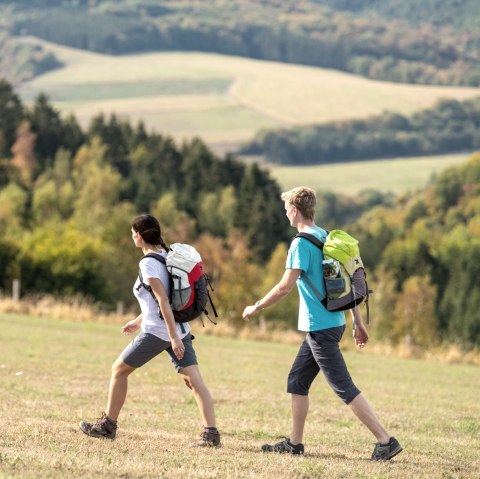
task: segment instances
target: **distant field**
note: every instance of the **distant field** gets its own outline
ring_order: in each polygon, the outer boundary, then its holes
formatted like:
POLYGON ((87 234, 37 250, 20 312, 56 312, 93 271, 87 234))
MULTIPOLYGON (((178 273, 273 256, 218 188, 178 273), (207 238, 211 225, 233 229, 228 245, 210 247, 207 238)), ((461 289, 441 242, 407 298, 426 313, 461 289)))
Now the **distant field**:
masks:
POLYGON ((431 106, 438 98, 464 99, 478 95, 479 89, 410 85, 374 81, 336 71, 235 57, 200 53, 154 53, 126 56, 108 56, 57 46, 43 42, 66 64, 65 68, 45 74, 24 85, 19 92, 25 100, 31 99, 43 90, 62 112, 74 112, 82 124, 87 124, 92 116, 100 112, 115 112, 121 117, 135 121, 143 119, 148 127, 160 132, 170 133, 178 139, 200 136, 212 146, 231 145, 248 140, 260 129, 365 117, 387 110, 408 114, 416 110, 431 106))
POLYGON ((446 168, 466 162, 470 155, 466 154, 452 155, 382 160, 347 163, 335 165, 307 166, 303 167, 268 165, 268 169, 283 189, 287 190, 300 185, 308 186, 316 190, 327 190, 352 196, 363 190, 372 189, 384 192, 401 193, 418 189, 424 187, 432 176, 446 168))
POLYGON ((201 429, 196 406, 189 391, 174 372, 164 354, 130 376, 128 396, 120 418, 117 438, 114 442, 90 438, 80 432, 77 425, 80 420, 98 418, 105 405, 111 364, 130 339, 120 334, 120 326, 73 322, 15 315, 0 314, 2 345, 0 360, 0 477, 29 479, 44 478, 216 478, 369 479, 478 479, 480 468, 480 404, 478 400, 480 376, 478 367, 371 355, 368 350, 346 353, 345 358, 355 380, 374 407, 387 429, 396 435, 405 451, 388 463, 373 463, 369 461, 374 439, 330 390, 321 374, 313 385, 305 439, 306 454, 304 458, 260 453, 260 446, 290 432, 290 404, 285 389, 287 373, 298 348, 293 345, 206 336, 200 332, 194 342, 204 377, 215 399, 219 426, 223 434, 223 447, 216 450, 200 450, 189 447, 201 429))

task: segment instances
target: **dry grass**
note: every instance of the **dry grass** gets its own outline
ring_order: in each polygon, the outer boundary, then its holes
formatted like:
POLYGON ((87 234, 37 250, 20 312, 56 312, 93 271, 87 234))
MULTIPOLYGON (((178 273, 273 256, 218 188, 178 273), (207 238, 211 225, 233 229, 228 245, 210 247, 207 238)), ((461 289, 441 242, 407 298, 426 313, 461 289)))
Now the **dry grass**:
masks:
POLYGON ((478 454, 480 429, 478 393, 480 378, 478 367, 462 365, 440 365, 434 362, 371 355, 367 352, 346 352, 345 356, 353 377, 374 406, 386 427, 399 438, 405 450, 399 457, 386 464, 371 463, 368 459, 372 448, 372 437, 334 396, 320 376, 311 392, 311 404, 306 433, 306 456, 300 458, 259 453, 261 444, 289 431, 290 417, 288 396, 284 393, 286 376, 297 349, 295 345, 198 335, 195 344, 203 375, 215 399, 219 426, 223 434, 223 447, 216 450, 199 450, 189 447, 199 429, 198 412, 189 392, 179 381, 165 356, 155 359, 132 375, 128 397, 121 416, 117 439, 113 442, 88 438, 77 429, 79 419, 92 419, 103 409, 106 397, 110 365, 129 339, 119 334, 117 326, 6 314, 0 314, 2 345, 0 368, 1 407, 0 476, 26 478, 53 477, 184 478, 245 478, 268 479, 277 477, 338 479, 343 478, 399 479, 404 478, 447 479, 473 479, 479 477, 480 461, 478 454))
POLYGON ((131 314, 122 314, 107 312, 87 299, 80 296, 60 298, 48 295, 35 295, 24 297, 21 301, 17 301, 5 296, 0 296, 0 313, 12 313, 40 317, 45 317, 57 319, 84 322, 88 321, 93 322, 115 324, 123 324, 133 318, 131 314))
MULTIPOLYGON (((91 322, 103 324, 123 325, 137 313, 133 311, 122 314, 115 312, 107 312, 84 298, 79 296, 60 299, 49 295, 31 296, 18 301, 0 295, 0 313, 17 314, 78 322, 91 322)), ((276 327, 272 324, 268 324, 261 318, 243 324, 241 328, 231 323, 219 320, 216 326, 212 326, 207 318, 202 321, 195 321, 191 323, 192 331, 196 334, 228 338, 235 338, 259 341, 267 341, 281 344, 296 345, 300 343, 303 337, 301 333, 295 330, 276 327)), ((405 358, 425 359, 447 363, 480 365, 480 350, 476 349, 467 351, 455 345, 449 344, 433 347, 427 350, 408 344, 393 345, 379 342, 369 345, 370 352, 382 356, 393 356, 405 358)), ((346 334, 342 341, 342 348, 349 351, 354 350, 355 346, 351 340, 350 334, 346 334)), ((375 325, 371 325, 374 334, 375 325)))

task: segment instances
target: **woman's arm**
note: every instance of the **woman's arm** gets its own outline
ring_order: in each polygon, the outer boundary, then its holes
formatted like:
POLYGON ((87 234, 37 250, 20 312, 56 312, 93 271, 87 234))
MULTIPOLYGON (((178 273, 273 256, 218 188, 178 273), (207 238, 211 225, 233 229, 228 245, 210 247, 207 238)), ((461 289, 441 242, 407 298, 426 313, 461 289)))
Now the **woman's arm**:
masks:
POLYGON ((170 305, 168 296, 161 280, 157 278, 149 278, 148 281, 151 288, 157 299, 162 317, 164 319, 169 337, 172 344, 172 349, 179 360, 183 357, 185 349, 183 342, 178 335, 172 310, 170 305))
POLYGON ((126 323, 122 328, 122 333, 125 334, 131 334, 140 328, 142 320, 142 316, 141 314, 136 318, 126 323))

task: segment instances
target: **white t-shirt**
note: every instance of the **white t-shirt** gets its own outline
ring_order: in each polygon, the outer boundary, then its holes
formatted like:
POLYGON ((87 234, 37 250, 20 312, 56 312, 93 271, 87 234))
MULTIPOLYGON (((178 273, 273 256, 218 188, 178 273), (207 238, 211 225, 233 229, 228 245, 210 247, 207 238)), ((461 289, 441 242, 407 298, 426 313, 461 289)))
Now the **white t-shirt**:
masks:
MULTIPOLYGON (((170 341, 165 322, 160 316, 159 307, 149 291, 143 287, 139 288, 140 282, 138 276, 133 289, 133 291, 141 307, 142 319, 141 328, 142 332, 149 333, 154 335, 166 341, 170 341)), ((150 284, 148 279, 153 278, 160 279, 168 295, 170 291, 169 278, 166 266, 155 258, 145 258, 140 261, 140 268, 144 284, 150 284)), ((185 337, 190 331, 190 327, 188 323, 183 323, 183 328, 185 332, 183 332, 179 323, 176 323, 176 327, 179 338, 185 337)), ((162 256, 166 256, 166 252, 161 252, 162 256)))

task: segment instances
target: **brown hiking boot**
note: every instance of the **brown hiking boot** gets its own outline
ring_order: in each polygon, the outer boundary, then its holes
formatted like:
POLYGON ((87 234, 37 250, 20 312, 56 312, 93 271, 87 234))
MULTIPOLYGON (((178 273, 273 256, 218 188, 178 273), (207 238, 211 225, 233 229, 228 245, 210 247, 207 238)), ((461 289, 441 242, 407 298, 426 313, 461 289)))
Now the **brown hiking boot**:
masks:
POLYGON ((200 447, 221 447, 220 434, 218 430, 213 430, 205 429, 200 435, 200 439, 193 446, 200 447))
POLYGON ((387 444, 376 443, 371 459, 377 461, 389 460, 394 457, 398 454, 403 450, 397 439, 392 436, 387 444))
POLYGON ((80 429, 86 434, 92 437, 101 438, 115 439, 117 427, 117 423, 108 417, 104 411, 101 418, 97 419, 97 422, 95 424, 85 421, 81 421, 79 424, 80 429))
POLYGON ((286 438, 282 441, 272 445, 268 444, 264 444, 261 448, 263 452, 267 452, 288 453, 294 455, 304 455, 304 445, 301 443, 294 445, 290 442, 289 438, 286 438))

